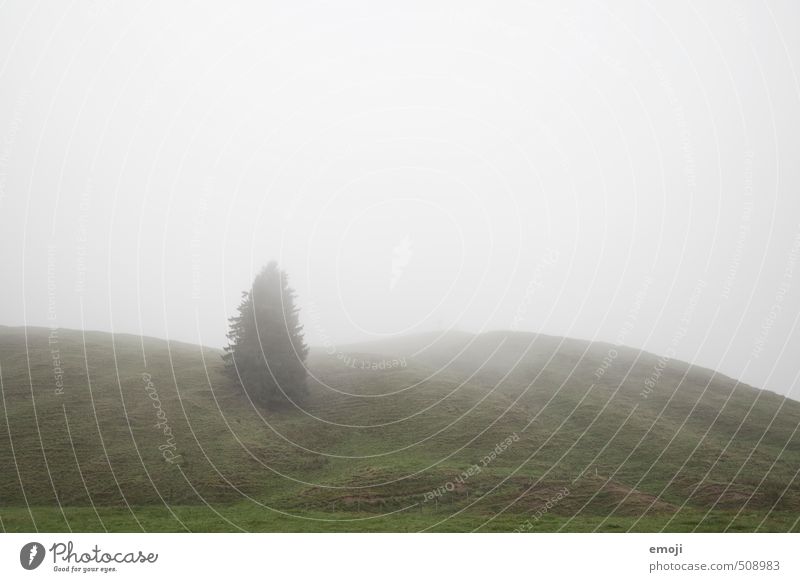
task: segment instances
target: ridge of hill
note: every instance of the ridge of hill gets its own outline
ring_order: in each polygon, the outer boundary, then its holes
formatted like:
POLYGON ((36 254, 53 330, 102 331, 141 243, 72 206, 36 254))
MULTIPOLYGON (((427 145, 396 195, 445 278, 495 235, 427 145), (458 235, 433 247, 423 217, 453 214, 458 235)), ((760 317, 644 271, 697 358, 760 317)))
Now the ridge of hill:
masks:
POLYGON ((301 406, 275 411, 259 410, 222 372, 221 350, 146 337, 61 329, 0 327, 0 522, 6 530, 278 530, 570 530, 797 530, 800 492, 796 477, 800 464, 800 403, 695 366, 629 348, 520 332, 426 334, 342 347, 338 350, 313 349, 309 357, 309 397, 301 406))

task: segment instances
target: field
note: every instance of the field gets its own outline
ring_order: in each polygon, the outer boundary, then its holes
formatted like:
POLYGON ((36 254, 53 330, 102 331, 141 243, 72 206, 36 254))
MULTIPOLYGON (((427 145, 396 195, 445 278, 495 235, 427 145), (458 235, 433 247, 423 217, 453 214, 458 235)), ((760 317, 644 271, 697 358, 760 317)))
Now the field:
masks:
POLYGON ((272 412, 258 408, 223 374, 219 350, 149 338, 59 329, 0 327, 0 467, 0 526, 9 531, 799 531, 800 404, 703 369, 623 347, 522 333, 424 335, 311 352, 308 400, 300 406, 272 412))

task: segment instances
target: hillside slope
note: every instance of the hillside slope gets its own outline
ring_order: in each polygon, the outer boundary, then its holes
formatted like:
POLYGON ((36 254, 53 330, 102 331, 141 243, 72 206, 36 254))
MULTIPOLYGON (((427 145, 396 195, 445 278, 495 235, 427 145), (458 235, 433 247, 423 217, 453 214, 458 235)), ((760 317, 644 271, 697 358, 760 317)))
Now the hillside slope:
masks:
POLYGON ((219 350, 149 338, 93 332, 0 327, 0 425, 0 516, 6 529, 224 530, 325 529, 366 530, 452 529, 529 530, 701 529, 710 530, 797 529, 800 489, 795 478, 800 465, 800 404, 700 368, 625 348, 524 333, 425 335, 345 347, 341 352, 311 351, 309 399, 301 407, 278 411, 259 410, 223 375, 219 350))

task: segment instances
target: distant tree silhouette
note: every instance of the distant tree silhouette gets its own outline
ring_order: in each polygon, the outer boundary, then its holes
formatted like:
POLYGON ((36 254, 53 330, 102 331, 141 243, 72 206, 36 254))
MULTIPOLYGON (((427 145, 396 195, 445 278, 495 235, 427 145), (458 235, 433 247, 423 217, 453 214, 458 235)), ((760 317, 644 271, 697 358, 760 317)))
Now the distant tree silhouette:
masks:
POLYGON ((295 305, 295 294, 288 284, 286 273, 279 269, 276 262, 272 261, 257 274, 250 290, 243 292, 237 315, 229 318, 230 328, 227 335, 229 343, 223 356, 227 373, 240 383, 252 400, 267 407, 277 407, 303 398, 307 391, 305 360, 308 353, 299 319, 299 310, 295 305))

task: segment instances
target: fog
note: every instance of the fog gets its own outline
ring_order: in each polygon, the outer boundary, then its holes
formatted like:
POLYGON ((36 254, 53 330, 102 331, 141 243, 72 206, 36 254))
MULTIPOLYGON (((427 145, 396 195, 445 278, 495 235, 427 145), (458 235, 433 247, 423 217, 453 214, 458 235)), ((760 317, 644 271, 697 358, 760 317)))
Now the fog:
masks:
POLYGON ((753 385, 797 397, 800 299, 800 86, 798 74, 800 7, 790 2, 671 3, 431 2, 374 3, 365 1, 252 4, 5 3, 0 29, 0 324, 96 329, 223 346, 229 317, 258 269, 273 258, 288 272, 311 345, 334 345, 431 330, 518 330, 620 343, 709 367, 753 385))

